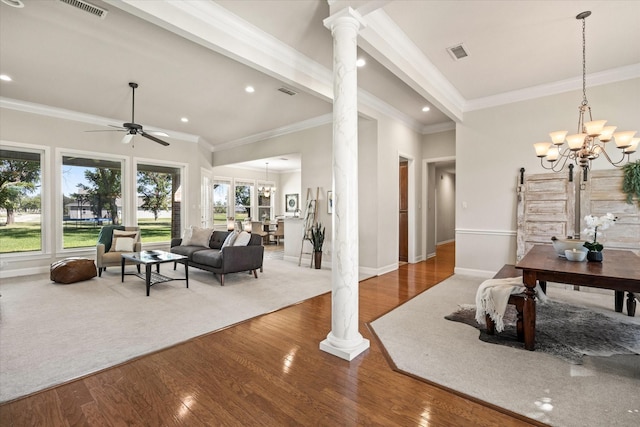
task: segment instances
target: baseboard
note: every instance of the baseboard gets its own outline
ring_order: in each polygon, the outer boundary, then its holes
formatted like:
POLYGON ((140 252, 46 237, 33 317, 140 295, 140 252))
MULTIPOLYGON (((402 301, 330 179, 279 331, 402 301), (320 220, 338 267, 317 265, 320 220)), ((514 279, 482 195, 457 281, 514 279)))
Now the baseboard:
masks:
POLYGON ((454 272, 454 274, 456 274, 472 276, 483 278, 492 278, 496 273, 496 271, 491 271, 472 269, 463 268, 455 267, 454 272))
POLYGON ((50 266, 40 266, 36 267, 32 267, 19 269, 5 270, 0 270, 0 279, 4 279, 8 278, 25 276, 29 275, 40 274, 46 273, 50 271, 50 266))

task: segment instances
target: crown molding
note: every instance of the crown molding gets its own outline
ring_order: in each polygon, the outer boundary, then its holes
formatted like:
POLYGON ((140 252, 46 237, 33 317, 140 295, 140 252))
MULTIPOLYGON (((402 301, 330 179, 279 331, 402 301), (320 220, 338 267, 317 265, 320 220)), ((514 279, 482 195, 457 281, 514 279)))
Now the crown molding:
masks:
POLYGON ((448 122, 446 123, 442 123, 431 125, 427 125, 422 128, 421 133, 426 135, 427 134, 433 134, 456 129, 456 122, 448 122))
MULTIPOLYGON (((0 108, 3 108, 51 117, 106 127, 115 126, 121 126, 122 120, 103 117, 45 105, 19 100, 2 97, 0 97, 0 108)), ((175 131, 155 126, 140 124, 145 128, 167 133, 170 138, 195 143, 203 143, 210 146, 210 144, 196 135, 175 131)))
MULTIPOLYGON (((467 101, 464 110, 465 112, 488 108, 549 96, 570 91, 578 90, 582 89, 582 76, 576 77, 548 84, 540 85, 523 89, 467 101)), ((586 76, 587 83, 587 87, 592 87, 636 78, 640 78, 640 64, 632 64, 632 65, 590 74, 586 76)))
POLYGON ((360 33, 362 44, 370 54, 412 88, 453 120, 462 120, 462 116, 465 99, 424 54, 383 10, 378 9, 366 15, 367 28, 363 29, 360 33))
POLYGON ((272 138, 292 133, 312 128, 331 123, 333 119, 333 114, 329 113, 321 116, 302 121, 289 125, 252 135, 215 146, 213 152, 222 151, 241 146, 250 144, 272 138))

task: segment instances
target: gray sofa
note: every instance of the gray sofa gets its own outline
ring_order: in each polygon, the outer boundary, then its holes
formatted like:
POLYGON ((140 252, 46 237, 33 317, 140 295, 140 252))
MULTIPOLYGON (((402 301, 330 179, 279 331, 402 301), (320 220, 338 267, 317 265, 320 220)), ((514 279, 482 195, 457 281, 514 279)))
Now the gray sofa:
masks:
POLYGON ((225 231, 214 231, 209 241, 209 247, 197 246, 181 246, 182 239, 172 239, 171 244, 170 252, 186 256, 188 257, 188 263, 189 267, 194 267, 212 272, 219 275, 221 285, 224 286, 224 278, 225 274, 241 272, 252 272, 257 279, 257 269, 263 270, 264 249, 261 236, 256 235, 252 235, 247 246, 229 246, 221 248, 229 232, 225 231))

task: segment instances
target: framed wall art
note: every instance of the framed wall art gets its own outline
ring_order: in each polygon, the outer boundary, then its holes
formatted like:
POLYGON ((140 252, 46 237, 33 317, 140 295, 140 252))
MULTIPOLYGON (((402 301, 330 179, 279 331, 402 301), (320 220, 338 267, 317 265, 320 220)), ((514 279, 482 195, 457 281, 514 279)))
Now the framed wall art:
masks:
POLYGON ((286 194, 285 196, 286 212, 295 212, 298 210, 299 202, 299 195, 297 194, 286 194))

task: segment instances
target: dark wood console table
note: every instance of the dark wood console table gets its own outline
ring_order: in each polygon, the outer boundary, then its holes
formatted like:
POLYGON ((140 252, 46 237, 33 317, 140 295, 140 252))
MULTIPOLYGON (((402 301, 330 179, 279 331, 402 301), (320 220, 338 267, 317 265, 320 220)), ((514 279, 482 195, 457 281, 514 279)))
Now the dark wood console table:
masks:
POLYGON ((535 286, 537 281, 557 282, 599 288, 616 290, 616 310, 618 306, 619 293, 627 292, 632 293, 640 293, 640 257, 627 250, 603 250, 603 262, 573 262, 558 256, 551 245, 535 245, 515 267, 523 270, 523 281, 527 297, 524 303, 523 315, 524 319, 524 342, 526 350, 534 350, 535 344, 535 325, 536 317, 535 286))

